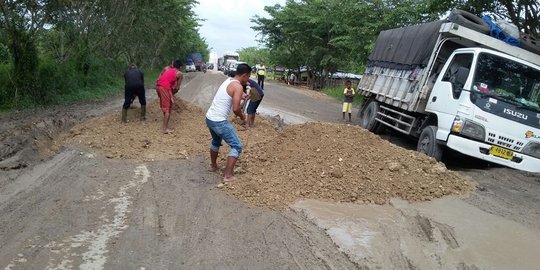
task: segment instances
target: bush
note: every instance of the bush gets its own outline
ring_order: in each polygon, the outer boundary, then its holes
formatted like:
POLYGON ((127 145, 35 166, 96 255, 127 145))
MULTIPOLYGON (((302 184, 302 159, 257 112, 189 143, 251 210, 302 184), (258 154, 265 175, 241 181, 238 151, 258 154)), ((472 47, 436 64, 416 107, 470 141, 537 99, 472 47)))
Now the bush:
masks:
MULTIPOLYGON (((28 92, 19 92, 16 101, 13 79, 13 66, 9 63, 0 63, 0 110, 21 109, 29 108, 39 105, 58 105, 69 104, 86 100, 98 100, 122 93, 124 88, 123 73, 125 68, 121 63, 97 57, 89 58, 90 63, 87 66, 86 75, 83 71, 82 66, 76 59, 61 63, 57 63, 52 56, 44 55, 40 58, 35 78, 33 80, 33 88, 28 92)), ((155 70, 145 71, 145 82, 148 87, 154 87, 156 79, 161 70, 155 70)))
POLYGON ((11 107, 14 97, 13 84, 10 78, 12 71, 10 64, 0 64, 0 110, 5 110, 11 107))
POLYGON ((100 60, 97 56, 96 58, 91 58, 90 62, 85 66, 74 60, 59 65, 53 59, 43 59, 40 66, 39 73, 39 85, 42 98, 35 103, 46 105, 55 104, 68 104, 84 100, 94 100, 119 93, 123 88, 121 84, 122 80, 117 71, 116 64, 109 61, 100 60))

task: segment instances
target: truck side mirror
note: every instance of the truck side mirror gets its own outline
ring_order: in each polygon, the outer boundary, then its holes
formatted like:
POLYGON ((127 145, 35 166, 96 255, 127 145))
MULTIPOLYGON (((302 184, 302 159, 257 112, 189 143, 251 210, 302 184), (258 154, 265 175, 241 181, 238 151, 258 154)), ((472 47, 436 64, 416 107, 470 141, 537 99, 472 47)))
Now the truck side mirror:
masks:
POLYGON ((468 68, 464 67, 459 67, 455 73, 451 76, 450 81, 452 85, 454 98, 458 99, 460 95, 464 85, 469 75, 470 70, 468 68))

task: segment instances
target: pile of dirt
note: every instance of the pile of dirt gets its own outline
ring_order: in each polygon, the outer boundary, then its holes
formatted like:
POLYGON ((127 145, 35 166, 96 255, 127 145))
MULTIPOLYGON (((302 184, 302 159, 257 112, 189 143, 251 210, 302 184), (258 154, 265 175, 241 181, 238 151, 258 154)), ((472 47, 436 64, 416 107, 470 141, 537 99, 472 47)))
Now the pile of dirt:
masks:
MULTIPOLYGON (((282 130, 283 124, 278 117, 274 118, 256 117, 256 128, 247 129, 235 123, 235 127, 244 146, 244 152, 235 169, 238 180, 225 186, 227 192, 253 205, 268 207, 282 207, 302 198, 310 198, 334 201, 384 204, 392 197, 398 197, 411 201, 428 200, 450 194, 462 194, 472 189, 472 183, 448 169, 442 164, 422 154, 398 147, 359 127, 339 124, 313 123, 289 126, 282 130)), ((204 111, 177 98, 169 126, 174 129, 173 134, 162 134, 161 129, 162 114, 158 102, 149 102, 147 122, 138 120, 139 108, 130 109, 128 114, 129 124, 120 124, 120 112, 91 120, 75 127, 56 144, 60 145, 66 142, 82 144, 104 154, 109 158, 133 159, 146 161, 180 159, 188 159, 196 155, 208 156, 208 149, 211 138, 204 121, 204 111)), ((223 169, 229 147, 225 146, 221 148, 219 164, 223 169)))
POLYGON ((242 161, 242 174, 239 181, 227 185, 227 190, 235 196, 257 206, 282 207, 302 198, 308 198, 342 202, 354 202, 384 204, 392 197, 398 197, 411 201, 423 201, 451 194, 462 194, 472 190, 473 186, 471 182, 454 172, 447 170, 443 164, 417 152, 404 149, 394 145, 367 131, 356 126, 322 123, 308 123, 288 127, 284 132, 272 140, 247 149, 242 161))
MULTIPOLYGON (((128 124, 120 123, 120 109, 113 114, 99 117, 76 126, 65 136, 55 143, 59 146, 65 142, 80 144, 102 153, 109 158, 130 159, 146 161, 163 160, 188 159, 195 155, 208 153, 211 137, 205 122, 205 113, 199 108, 176 98, 169 125, 173 130, 173 134, 163 134, 161 128, 163 116, 157 100, 147 104, 147 121, 139 121, 140 108, 136 105, 128 110, 128 124)), ((275 137, 278 133, 273 126, 273 122, 258 118, 258 126, 255 133, 240 126, 235 127, 242 142, 246 148, 250 145, 275 137)), ((222 147, 220 157, 222 161, 226 156, 228 147, 222 147)))

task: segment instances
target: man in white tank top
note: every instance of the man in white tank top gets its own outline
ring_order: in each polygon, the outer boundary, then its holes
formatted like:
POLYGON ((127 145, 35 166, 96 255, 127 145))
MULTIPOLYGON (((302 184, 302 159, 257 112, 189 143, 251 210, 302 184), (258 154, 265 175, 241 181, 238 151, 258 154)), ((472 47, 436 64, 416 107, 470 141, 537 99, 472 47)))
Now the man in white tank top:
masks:
POLYGON ((242 113, 241 100, 247 98, 242 89, 247 85, 251 71, 251 67, 246 64, 239 64, 235 76, 224 81, 217 91, 211 105, 206 114, 206 122, 212 137, 212 141, 210 146, 211 168, 212 171, 218 171, 217 159, 222 140, 224 140, 231 148, 228 155, 226 167, 224 173, 224 182, 229 182, 234 180, 233 173, 234 166, 242 151, 243 147, 232 125, 228 122, 227 118, 231 111, 242 120, 244 125, 246 122, 246 116, 242 113))

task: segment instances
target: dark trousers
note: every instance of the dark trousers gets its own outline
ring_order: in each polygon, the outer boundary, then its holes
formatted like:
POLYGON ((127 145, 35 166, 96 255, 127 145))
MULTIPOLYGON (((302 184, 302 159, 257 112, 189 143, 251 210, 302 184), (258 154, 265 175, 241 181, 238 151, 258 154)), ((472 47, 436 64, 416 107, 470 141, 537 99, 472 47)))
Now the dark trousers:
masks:
POLYGON ((257 75, 258 80, 258 84, 260 85, 263 90, 264 88, 264 83, 265 75, 257 75))
POLYGON ((125 88, 125 100, 123 106, 124 109, 128 109, 132 103, 135 98, 136 97, 137 97, 141 106, 146 106, 145 89, 143 85, 139 85, 131 86, 126 85, 125 88))

